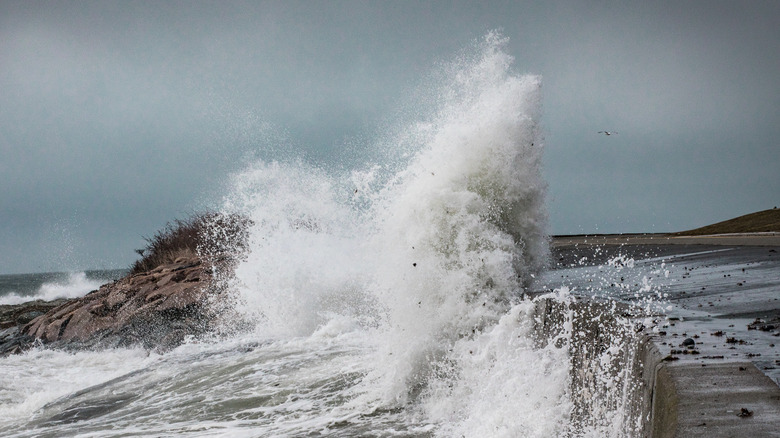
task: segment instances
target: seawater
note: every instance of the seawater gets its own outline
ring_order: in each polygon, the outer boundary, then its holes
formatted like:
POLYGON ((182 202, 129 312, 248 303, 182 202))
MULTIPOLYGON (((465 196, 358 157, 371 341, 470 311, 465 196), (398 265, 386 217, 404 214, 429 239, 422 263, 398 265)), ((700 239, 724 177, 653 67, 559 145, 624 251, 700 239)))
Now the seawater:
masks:
POLYGON ((91 270, 85 271, 15 274, 0 275, 0 305, 18 304, 39 299, 48 301, 63 298, 74 298, 82 296, 91 291, 97 289, 103 284, 120 278, 127 274, 127 270, 121 269, 113 270, 91 270))
MULTIPOLYGON (((546 265, 549 256, 545 202, 545 183, 540 173, 544 139, 539 125, 541 78, 515 73, 502 36, 491 32, 475 47, 443 66, 427 95, 426 112, 369 144, 383 159, 349 171, 329 171, 302 161, 257 161, 235 175, 221 210, 251 218, 249 246, 234 274, 222 280, 231 292, 228 302, 212 303, 221 309, 218 333, 207 339, 194 339, 162 356, 139 349, 67 352, 36 348, 24 354, 0 359, 0 435, 17 437, 112 436, 179 436, 276 437, 323 436, 360 437, 499 437, 626 436, 626 430, 573 427, 569 349, 560 339, 540 343, 534 332, 534 302, 524 297, 546 265)), ((219 230, 214 230, 214 245, 219 245, 219 230)))

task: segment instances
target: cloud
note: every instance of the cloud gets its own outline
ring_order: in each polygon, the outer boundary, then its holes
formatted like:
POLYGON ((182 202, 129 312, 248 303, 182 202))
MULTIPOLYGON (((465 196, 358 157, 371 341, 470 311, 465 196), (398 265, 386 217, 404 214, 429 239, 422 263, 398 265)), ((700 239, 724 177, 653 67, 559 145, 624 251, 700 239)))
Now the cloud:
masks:
POLYGON ((0 172, 3 188, 0 192, 0 255, 0 271, 24 270, 48 257, 40 241, 57 222, 71 217, 79 253, 97 254, 111 267, 130 263, 139 240, 172 219, 218 199, 221 180, 249 159, 301 155, 315 162, 351 165, 370 155, 370 137, 378 133, 437 62, 445 61, 490 29, 502 27, 519 71, 543 75, 546 172, 550 183, 552 232, 637 231, 689 228, 777 204, 780 177, 774 168, 780 160, 777 90, 780 73, 780 31, 774 22, 780 7, 775 2, 742 4, 718 2, 591 4, 454 3, 168 2, 158 4, 110 2, 75 3, 0 2, 0 172), (594 133, 608 128, 621 134, 607 139, 594 133))

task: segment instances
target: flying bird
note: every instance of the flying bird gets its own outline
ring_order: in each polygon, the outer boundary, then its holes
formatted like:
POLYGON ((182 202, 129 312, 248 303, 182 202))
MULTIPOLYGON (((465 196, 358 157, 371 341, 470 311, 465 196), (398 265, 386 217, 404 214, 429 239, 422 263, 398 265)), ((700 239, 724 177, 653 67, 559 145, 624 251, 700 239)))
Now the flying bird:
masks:
POLYGON ((617 131, 600 131, 597 133, 602 133, 608 136, 615 134, 619 134, 618 133, 617 131))

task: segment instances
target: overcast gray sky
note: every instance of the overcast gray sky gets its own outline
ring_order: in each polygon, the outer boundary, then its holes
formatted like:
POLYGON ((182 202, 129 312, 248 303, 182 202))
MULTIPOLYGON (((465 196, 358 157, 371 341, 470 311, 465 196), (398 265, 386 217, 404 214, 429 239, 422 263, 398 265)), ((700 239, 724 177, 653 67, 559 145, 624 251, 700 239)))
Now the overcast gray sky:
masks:
POLYGON ((780 205, 780 1, 551 2, 291 2, 41 2, 0 0, 0 273, 124 267, 137 258, 133 250, 169 220, 214 204, 228 174, 252 156, 305 155, 309 161, 349 165, 356 159, 344 145, 371 134, 432 69, 492 29, 502 28, 518 72, 540 74, 543 79, 543 123, 546 140, 545 173, 548 182, 551 231, 556 234, 677 231, 780 205), (606 137, 596 132, 615 129, 620 134, 606 137))

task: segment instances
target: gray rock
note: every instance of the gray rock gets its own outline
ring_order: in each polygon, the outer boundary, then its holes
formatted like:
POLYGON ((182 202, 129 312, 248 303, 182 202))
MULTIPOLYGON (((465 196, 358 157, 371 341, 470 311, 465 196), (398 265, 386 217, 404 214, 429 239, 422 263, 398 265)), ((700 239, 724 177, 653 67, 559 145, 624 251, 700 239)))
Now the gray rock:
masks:
POLYGON ((129 276, 105 285, 81 298, 51 302, 38 301, 16 306, 0 306, 0 355, 14 354, 25 350, 37 342, 56 348, 71 349, 92 349, 139 345, 151 350, 167 351, 181 344, 187 336, 198 336, 210 330, 212 317, 207 306, 207 295, 220 293, 220 289, 212 286, 212 268, 196 258, 178 258, 175 263, 160 266, 150 271, 129 276))

